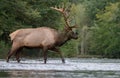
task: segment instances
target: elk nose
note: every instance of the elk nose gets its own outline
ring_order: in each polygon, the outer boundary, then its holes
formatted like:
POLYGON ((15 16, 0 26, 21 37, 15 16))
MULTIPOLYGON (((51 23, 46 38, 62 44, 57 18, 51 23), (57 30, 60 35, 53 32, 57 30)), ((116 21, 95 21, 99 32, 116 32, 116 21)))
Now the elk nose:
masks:
POLYGON ((78 39, 78 32, 75 32, 76 36, 75 39, 78 39))
POLYGON ((76 35, 78 35, 78 32, 75 32, 76 35))

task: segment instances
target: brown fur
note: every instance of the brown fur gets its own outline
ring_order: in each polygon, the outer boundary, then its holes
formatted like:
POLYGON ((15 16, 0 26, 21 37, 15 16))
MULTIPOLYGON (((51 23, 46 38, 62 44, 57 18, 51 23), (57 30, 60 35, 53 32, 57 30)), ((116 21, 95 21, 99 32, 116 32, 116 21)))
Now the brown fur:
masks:
MULTIPOLYGON (((77 35, 72 32, 72 30, 67 31, 65 30, 62 32, 58 32, 57 30, 47 27, 38 27, 40 28, 21 29, 17 30, 14 32, 10 34, 10 37, 13 42, 11 50, 9 54, 8 53, 7 61, 9 61, 9 59, 13 54, 17 53, 17 50, 18 52, 20 48, 27 47, 38 47, 42 49, 43 49, 43 50, 45 54, 44 53, 45 64, 46 62, 46 57, 47 59, 46 54, 47 50, 59 51, 57 52, 59 53, 61 57, 63 62, 64 62, 64 60, 61 53, 60 53, 59 49, 55 48, 60 46, 62 45, 67 41, 71 39, 77 39, 77 35)), ((17 57, 17 61, 18 59, 20 57, 17 57)))

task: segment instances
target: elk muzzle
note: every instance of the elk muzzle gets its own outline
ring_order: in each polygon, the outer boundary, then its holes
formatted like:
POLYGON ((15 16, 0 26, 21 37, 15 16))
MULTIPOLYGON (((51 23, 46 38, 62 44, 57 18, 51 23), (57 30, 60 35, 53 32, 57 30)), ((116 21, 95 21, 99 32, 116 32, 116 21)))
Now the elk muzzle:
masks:
POLYGON ((74 39, 78 39, 78 33, 77 32, 73 32, 72 30, 71 34, 71 38, 74 39))
POLYGON ((78 39, 78 33, 76 31, 73 36, 74 39, 78 39))

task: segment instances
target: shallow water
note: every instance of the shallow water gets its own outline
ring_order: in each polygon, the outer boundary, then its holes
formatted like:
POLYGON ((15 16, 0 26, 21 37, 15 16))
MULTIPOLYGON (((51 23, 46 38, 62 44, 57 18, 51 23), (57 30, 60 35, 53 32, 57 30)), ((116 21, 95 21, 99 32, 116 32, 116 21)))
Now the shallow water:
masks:
POLYGON ((16 77, 23 77, 21 78, 27 77, 44 78, 120 78, 120 60, 118 59, 94 59, 96 58, 90 59, 82 59, 72 58, 70 59, 66 58, 66 63, 64 64, 62 64, 60 59, 48 59, 48 60, 47 64, 43 64, 43 60, 35 59, 25 59, 20 62, 22 63, 18 63, 15 61, 11 60, 10 63, 5 63, 7 62, 3 59, 0 60, 0 77, 7 77, 11 78, 16 77))

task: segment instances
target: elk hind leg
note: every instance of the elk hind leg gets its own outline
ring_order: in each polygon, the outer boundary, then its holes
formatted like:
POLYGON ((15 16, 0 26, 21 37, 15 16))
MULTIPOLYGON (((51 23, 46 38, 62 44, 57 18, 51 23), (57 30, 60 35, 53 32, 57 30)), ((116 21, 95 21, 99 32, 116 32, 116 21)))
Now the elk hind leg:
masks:
POLYGON ((10 52, 8 52, 7 60, 5 61, 9 62, 10 57, 14 54, 16 53, 16 52, 19 48, 17 45, 13 44, 11 49, 10 52))
POLYGON ((23 48, 19 48, 16 52, 15 54, 17 62, 19 63, 20 61, 20 53, 22 49, 23 48))
POLYGON ((59 53, 60 57, 61 57, 62 63, 65 63, 65 61, 61 52, 59 49, 60 48, 55 48, 51 50, 54 51, 58 53, 59 53))
POLYGON ((9 62, 10 57, 16 52, 15 49, 14 51, 10 51, 10 52, 7 57, 7 62, 9 62))
POLYGON ((7 56, 7 60, 5 61, 9 62, 9 61, 10 55, 9 57, 10 53, 11 50, 9 50, 7 56))

